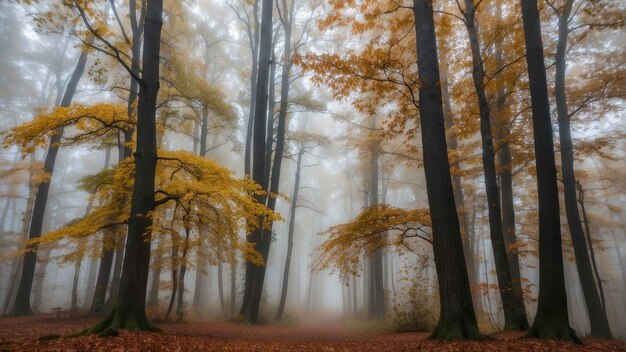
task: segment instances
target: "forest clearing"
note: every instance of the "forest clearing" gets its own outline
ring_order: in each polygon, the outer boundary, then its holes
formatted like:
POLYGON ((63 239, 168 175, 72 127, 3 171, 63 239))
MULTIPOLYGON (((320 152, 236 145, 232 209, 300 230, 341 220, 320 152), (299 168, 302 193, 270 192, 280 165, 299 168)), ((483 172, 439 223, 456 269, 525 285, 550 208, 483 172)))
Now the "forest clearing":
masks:
POLYGON ((193 350, 324 351, 624 351, 626 327, 626 0, 0 0, 0 351, 188 351, 193 350))

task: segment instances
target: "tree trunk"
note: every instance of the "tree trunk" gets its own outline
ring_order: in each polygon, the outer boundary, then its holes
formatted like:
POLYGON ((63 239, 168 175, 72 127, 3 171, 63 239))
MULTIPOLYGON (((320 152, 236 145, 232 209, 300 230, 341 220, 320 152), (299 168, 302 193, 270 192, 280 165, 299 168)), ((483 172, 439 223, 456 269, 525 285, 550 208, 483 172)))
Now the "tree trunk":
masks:
POLYGON ((119 289, 113 310, 104 320, 89 330, 93 333, 98 333, 108 329, 124 328, 128 329, 157 330, 149 322, 145 313, 145 301, 150 255, 150 228, 153 220, 149 215, 154 209, 154 192, 157 157, 156 148, 156 125, 155 121, 159 83, 159 66, 163 5, 163 0, 148 0, 145 19, 145 32, 143 46, 142 75, 140 86, 137 120, 137 143, 135 155, 135 179, 129 219, 126 252, 119 289))
POLYGON ((177 292, 179 287, 178 282, 179 282, 178 275, 178 267, 176 264, 176 259, 178 255, 178 247, 172 242, 172 251, 171 255, 172 267, 171 273, 172 285, 172 290, 169 303, 168 308, 164 317, 162 321, 168 321, 170 315, 174 306, 175 300, 176 302, 177 292))
POLYGON ((566 56, 569 31, 569 23, 573 0, 567 0, 564 6, 563 12, 558 14, 558 20, 559 26, 557 48, 555 59, 556 70, 554 92, 558 117, 563 187, 565 207, 568 225, 576 260, 577 268, 590 322, 592 336, 611 338, 611 332, 606 314, 603 308, 593 275, 584 233, 577 204, 576 182, 574 167, 574 157, 571 133, 571 123, 568 108, 565 84, 566 68, 566 56))
MULTIPOLYGON (((514 200, 513 189, 512 156, 507 138, 510 134, 509 121, 502 116, 505 107, 506 97, 504 86, 499 78, 497 82, 496 93, 496 116, 498 123, 496 130, 496 135, 500 142, 499 149, 497 153, 498 158, 500 183, 500 193, 502 209, 502 228, 513 289, 513 293, 515 297, 521 297, 522 305, 524 299, 521 279, 516 230, 514 200)), ((495 42, 495 50, 496 70, 500 70, 504 67, 502 43, 502 37, 498 36, 495 42)), ((501 19, 501 5, 496 6, 496 17, 501 19)), ((523 315, 526 317, 525 310, 523 315)))
POLYGON ((121 240, 117 239, 114 241, 116 249, 115 250, 115 260, 113 266, 113 272, 108 292, 109 294, 104 307, 105 312, 110 311, 114 304, 117 293, 119 289, 120 281, 122 273, 122 269, 124 257, 124 246, 120 243, 115 243, 121 240))
POLYGON ((498 285, 504 313, 505 323, 504 330, 527 330, 529 326, 526 316, 523 297, 515 295, 510 272, 503 232, 499 191, 497 179, 489 103, 486 96, 484 81, 485 75, 475 19, 476 10, 472 0, 465 0, 465 8, 464 15, 469 37, 472 56, 472 76, 478 100, 480 119, 480 128, 482 143, 482 157, 485 182, 491 242, 494 254, 494 260, 498 281, 498 285))
MULTIPOLYGON (((33 210, 28 239, 31 240, 40 237, 42 233, 43 224, 52 174, 53 173, 59 148, 59 143, 63 136, 63 127, 59 127, 55 132, 50 140, 48 149, 44 163, 43 171, 50 175, 50 179, 41 183, 37 186, 37 191, 34 203, 33 210)), ((23 268, 17 293, 15 302, 10 315, 16 316, 31 315, 33 314, 30 303, 30 297, 37 259, 37 247, 31 246, 29 252, 24 255, 23 268)), ((62 107, 70 107, 79 82, 84 72, 87 63, 88 51, 83 49, 73 73, 68 83, 60 105, 62 107)), ((94 37, 90 36, 87 43, 93 43, 94 37)))
MULTIPOLYGON (((591 236, 591 232, 584 199, 584 191, 580 182, 577 179, 576 184, 578 191, 578 204, 579 202, 583 220, 582 218, 585 229, 584 237, 586 238, 590 256, 591 262, 597 283, 600 299, 601 301, 602 313, 606 321, 606 326, 608 329, 608 322, 606 308, 605 296, 602 281, 597 264, 597 262, 591 236)), ((598 335, 607 338, 611 338, 611 335, 598 335)), ((610 332, 610 329, 607 331, 610 332)))
POLYGON ((108 229, 103 232, 102 256, 101 258, 93 297, 90 310, 89 315, 99 315, 104 313, 106 295, 113 262, 114 250, 110 248, 116 237, 115 230, 108 229))
MULTIPOLYGON (((159 251, 158 257, 154 260, 153 264, 159 263, 156 269, 153 270, 152 276, 152 280, 150 288, 148 295, 147 305, 153 307, 158 305, 159 301, 160 279, 161 273, 161 269, 160 262, 162 258, 162 253, 159 251)), ((157 243, 158 248, 159 243, 157 243)))
MULTIPOLYGON (((263 188, 267 189, 265 182, 266 171, 265 166, 266 138, 265 134, 267 121, 269 72, 271 63, 273 1, 269 0, 262 0, 262 14, 260 44, 259 67, 255 100, 255 106, 253 150, 254 154, 253 167, 253 180, 263 188)), ((262 227, 263 219, 259 219, 259 228, 254 231, 249 239, 264 260, 264 264, 257 266, 251 263, 247 263, 246 274, 246 286, 244 294, 244 301, 241 310, 247 323, 256 323, 258 319, 258 312, 262 293, 268 254, 271 242, 271 231, 264 231, 262 227)), ((261 204, 265 204, 265 195, 256 195, 256 200, 261 204)), ((275 162, 281 163, 277 157, 275 162)))
MULTIPOLYGON (((37 186, 29 182, 29 193, 24 214, 22 221, 22 225, 19 244, 18 242, 18 248, 21 248, 27 240, 29 232, 29 226, 31 222, 34 200, 35 202, 36 190, 37 186)), ((23 270, 23 258, 15 258, 16 265, 15 276, 11 277, 11 282, 3 310, 4 315, 9 315, 9 309, 15 300, 17 293, 19 278, 21 278, 23 270)), ((32 179, 35 171, 34 164, 35 166, 35 157, 32 153, 29 157, 30 158, 29 179, 32 179)))
MULTIPOLYGON (((382 260, 382 248, 377 248, 369 258, 370 264, 369 268, 370 284, 370 301, 368 313, 369 317, 379 320, 384 319, 384 292, 383 283, 382 260)), ((379 203, 378 195, 379 179, 379 141, 372 141, 371 150, 369 176, 370 185, 369 200, 369 207, 376 207, 379 203)), ((376 118, 372 117, 370 128, 376 130, 376 118)))
POLYGON ((570 328, 564 279, 563 255, 561 245, 560 214, 552 129, 542 40, 539 14, 536 0, 521 0, 521 5, 526 47, 526 56, 532 107, 537 177, 539 212, 539 290, 537 313, 533 324, 526 336, 531 337, 566 340, 579 342, 574 330, 570 328))
POLYGON ((234 316, 236 311, 236 307, 237 287, 237 263, 238 262, 234 261, 230 263, 231 279, 230 295, 231 293, 230 301, 231 299, 230 306, 230 312, 231 316, 234 316))
POLYGON ((280 300, 278 309, 275 320, 280 321, 283 315, 287 296, 287 292, 289 281, 290 268, 293 249, 293 243, 297 205, 298 194, 300 185, 301 169, 302 158, 304 153, 304 149, 302 146, 298 153, 295 176, 294 187, 291 197, 292 201, 290 209, 289 225, 288 230, 288 246, 284 269, 282 286, 280 300))
POLYGON ((444 42, 440 43, 443 50, 439 61, 440 65, 443 111, 447 138, 446 139, 448 149, 453 155, 450 166, 455 202, 457 208, 463 245, 470 284, 476 284, 476 277, 473 271, 473 258, 469 227, 465 205, 464 195, 460 173, 460 164, 457 153, 458 145, 457 133, 452 114, 450 93, 449 88, 449 69, 447 57, 448 53, 448 49, 444 42))
POLYGON ((453 190, 446 144, 438 61, 432 2, 424 0, 414 0, 414 8, 417 49, 418 74, 420 79, 419 99, 421 131, 423 147, 424 167, 429 205, 432 221, 433 249, 439 285, 441 307, 440 312, 440 320, 431 337, 449 339, 468 338, 473 339, 482 338, 477 326, 470 290, 453 190))

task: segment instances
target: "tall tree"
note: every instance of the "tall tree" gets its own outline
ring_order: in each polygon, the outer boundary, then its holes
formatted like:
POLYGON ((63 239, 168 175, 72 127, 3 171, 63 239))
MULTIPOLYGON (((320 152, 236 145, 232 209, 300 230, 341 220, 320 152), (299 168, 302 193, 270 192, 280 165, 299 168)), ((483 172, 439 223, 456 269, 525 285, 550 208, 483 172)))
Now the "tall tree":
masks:
POLYGON ((540 19, 536 0, 520 0, 526 45, 526 58, 531 98, 537 174, 539 225, 539 292, 537 312, 534 322, 526 336, 580 342, 574 331, 569 325, 567 298, 564 279, 563 253, 561 245, 560 213, 553 139, 544 56, 540 19))
POLYGON ((157 159, 156 142, 156 119, 157 97, 159 89, 159 71, 163 4, 163 0, 148 0, 146 10, 141 77, 134 76, 140 86, 137 113, 137 144, 135 154, 135 170, 133 191, 122 275, 113 310, 100 323, 88 330, 93 333, 98 333, 111 328, 119 328, 149 330, 157 330, 148 320, 145 313, 146 292, 150 257, 150 234, 152 222, 152 215, 155 205, 155 175, 157 159))
POLYGON ((482 157, 485 182, 491 243, 493 250, 499 290, 505 319, 505 330, 527 330, 529 326, 527 321, 523 298, 520 292, 514 290, 512 281, 504 238, 501 211, 500 194, 498 185, 495 161, 495 155, 491 122, 491 111, 485 88, 485 73, 476 18, 476 6, 473 0, 464 0, 465 9, 459 8, 463 15, 469 38, 472 57, 472 76, 478 101, 480 120, 480 131, 482 143, 482 157))
MULTIPOLYGON (((37 259, 37 247, 30 247, 28 252, 24 256, 23 268, 14 305, 11 314, 15 316, 26 315, 32 315, 32 309, 30 303, 30 298, 37 259)), ((41 236, 43 227, 43 223, 50 186, 51 177, 38 185, 34 203, 28 239, 35 239, 41 236)), ((73 99, 80 80, 84 72, 86 66, 88 55, 88 46, 84 46, 73 73, 68 83, 64 94, 60 104, 61 107, 69 107, 73 99)), ((59 144, 63 135, 63 128, 59 128, 50 140, 48 149, 44 163, 43 171, 51 175, 53 173, 57 155, 59 150, 59 144)), ((93 42, 94 37, 90 36, 87 42, 93 42)))
MULTIPOLYGON (((256 80, 255 105, 253 143, 253 155, 252 172, 253 180, 263 188, 267 189, 265 157, 266 149, 266 133, 268 105, 268 88, 271 63, 273 0, 263 0, 262 4, 258 75, 256 80)), ((271 240, 271 231, 264 231, 264 218, 259 218, 259 228, 254 231, 250 237, 250 241, 260 253, 264 261, 261 266, 250 262, 246 263, 246 271, 244 299, 241 311, 247 323, 257 323, 258 314, 264 281, 267 261, 271 240)), ((265 204, 265 196, 260 194, 256 196, 258 203, 265 204)))
POLYGON ((555 76, 554 95, 556 104, 559 129, 561 164, 563 183, 564 202, 569 230, 575 255, 575 260, 591 326, 591 336, 611 337, 611 332, 605 310, 602 305, 601 301, 593 274, 577 202, 576 178, 574 168, 574 153, 571 132, 571 117, 568 106, 565 83, 567 66, 566 57, 568 46, 569 26, 574 0, 566 0, 562 7, 558 9, 550 3, 553 7, 558 17, 558 38, 555 59, 555 76))
POLYGON ((461 237, 452 184, 446 143, 439 70, 432 2, 427 0, 413 0, 413 7, 416 35, 418 72, 420 83, 419 92, 420 118, 424 165, 429 206, 432 220, 433 242, 433 249, 440 293, 440 318, 431 338, 456 339, 464 338, 473 339, 483 338, 478 328, 471 296, 461 237))

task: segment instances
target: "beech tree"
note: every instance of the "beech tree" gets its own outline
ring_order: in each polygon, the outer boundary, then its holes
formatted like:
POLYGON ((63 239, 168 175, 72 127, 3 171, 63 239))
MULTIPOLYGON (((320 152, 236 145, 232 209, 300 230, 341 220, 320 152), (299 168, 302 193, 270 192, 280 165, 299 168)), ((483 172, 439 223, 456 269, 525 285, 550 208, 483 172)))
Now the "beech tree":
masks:
POLYGON ((570 328, 564 279, 563 256, 561 245, 561 236, 559 202, 552 130, 546 78, 540 20, 536 2, 532 0, 521 0, 526 46, 526 54, 532 107, 536 162, 539 212, 539 297, 536 317, 526 336, 533 337, 566 340, 580 342, 573 329, 570 328))
POLYGON ((418 74, 421 83, 419 88, 420 120, 427 191, 433 232, 433 249, 440 292, 445 293, 441 295, 439 321, 432 335, 433 338, 454 339, 462 338, 475 339, 483 338, 478 329, 471 297, 460 232, 460 228, 455 203, 446 144, 441 92, 432 2, 420 0, 413 0, 416 33, 418 74))

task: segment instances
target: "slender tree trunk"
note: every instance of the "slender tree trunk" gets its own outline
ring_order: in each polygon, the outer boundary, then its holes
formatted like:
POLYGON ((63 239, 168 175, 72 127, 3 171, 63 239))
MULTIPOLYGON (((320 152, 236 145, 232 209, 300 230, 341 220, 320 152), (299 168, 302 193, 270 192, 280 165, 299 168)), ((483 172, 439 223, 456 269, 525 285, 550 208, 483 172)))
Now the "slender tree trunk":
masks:
MULTIPOLYGON (((50 186, 50 182, 59 148, 59 143, 63 136, 63 126, 54 131, 57 132, 51 137, 44 163, 43 171, 50 175, 50 179, 41 183, 37 186, 37 191, 34 203, 32 216, 29 233, 29 240, 40 237, 42 233, 43 223, 50 186)), ((24 262, 17 294, 11 315, 15 316, 32 315, 32 311, 30 303, 30 297, 37 259, 37 248, 31 246, 29 252, 24 255, 24 262)), ((70 107, 79 82, 83 74, 87 63, 88 51, 83 49, 73 73, 68 83, 64 94, 60 104, 61 107, 70 107)), ((87 42, 92 43, 95 37, 90 36, 87 42)))
POLYGON ((178 266, 176 263, 176 259, 178 256, 178 247, 174 244, 172 244, 172 255, 171 253, 172 265, 171 275, 172 283, 172 290, 169 303, 168 308, 164 317, 162 321, 168 321, 170 315, 173 309, 176 299, 179 286, 178 281, 179 283, 178 274, 178 266))
MULTIPOLYGON (((372 318, 379 320, 384 319, 384 292, 383 283, 382 260, 382 248, 377 248, 369 258, 370 264, 369 268, 370 282, 370 301, 368 314, 372 318)), ((378 190, 379 186, 379 141, 372 141, 371 150, 369 176, 370 181, 369 206, 374 207, 379 204, 379 194, 378 190)), ((374 117, 371 122, 370 127, 373 131, 376 127, 376 118, 374 117)))
POLYGON ((108 229, 103 231, 102 255, 99 266, 97 278, 89 315, 99 315, 104 313, 106 295, 113 262, 114 251, 111 247, 115 240, 116 235, 114 230, 108 229))
POLYGON ((544 55, 539 14, 536 0, 521 0, 521 5, 526 45, 526 57, 532 106, 539 207, 539 293, 537 313, 533 324, 527 335, 529 337, 579 341, 574 331, 570 328, 564 279, 563 255, 561 245, 560 214, 552 129, 544 60, 544 55))
MULTIPOLYGON (((598 267, 594 249, 592 241, 591 232, 584 199, 584 191, 580 182, 577 179, 576 184, 578 191, 579 196, 578 201, 581 210, 586 233, 584 233, 587 243, 589 249, 589 253, 591 258, 591 262, 597 283, 602 306, 602 310, 605 317, 607 313, 606 308, 605 296, 603 286, 598 267)), ((611 338, 611 336, 601 335, 604 337, 611 338)), ((607 320, 607 327, 608 325, 608 318, 607 320)))
POLYGON ((523 297, 515 295, 509 267, 503 231, 499 191, 497 179, 489 103, 486 95, 484 82, 485 76, 481 52, 475 20, 476 9, 472 0, 465 0, 465 8, 464 15, 469 37, 472 56, 472 74, 475 88, 477 95, 480 114, 480 128, 482 143, 482 157, 485 182, 491 242, 494 254, 494 262, 498 280, 498 284, 505 320, 504 330, 527 330, 529 326, 526 316, 523 297))
POLYGON ((577 204, 576 182, 574 167, 574 157, 571 133, 571 123, 568 108, 565 84, 566 68, 567 64, 566 59, 567 46, 569 31, 569 23, 573 0, 566 0, 562 13, 558 13, 558 20, 559 26, 557 48, 555 59, 556 70, 554 92, 557 110, 559 129, 561 160, 566 215, 570 234, 575 255, 577 268, 591 326, 591 336, 611 338, 611 332, 606 314, 603 308, 593 275, 584 233, 577 204))
MULTIPOLYGON (((18 243, 18 248, 22 248, 28 237, 29 231, 29 225, 30 225, 33 212, 33 206, 35 199, 37 186, 31 182, 29 182, 29 193, 24 214, 22 221, 22 225, 20 237, 20 241, 18 243)), ((4 315, 9 315, 9 309, 14 302, 16 298, 19 280, 21 278, 23 270, 23 258, 15 258, 16 265, 15 276, 12 277, 11 282, 3 310, 4 315)), ((32 153, 30 156, 29 180, 32 180, 35 170, 35 157, 32 153)))
POLYGON ((291 197, 292 201, 290 209, 289 225, 288 230, 288 246, 283 275, 283 279, 280 300, 278 309, 275 320, 280 321, 283 315, 287 296, 287 292, 289 281, 290 268, 293 249, 293 241, 295 229, 295 221, 296 215, 298 194, 300 185, 301 167, 302 160, 305 149, 302 146, 298 153, 295 176, 294 187, 291 197))
POLYGON ((177 310, 176 312, 178 320, 182 320, 184 313, 184 297, 185 287, 184 282, 185 276, 187 269, 186 263, 189 249, 189 240, 191 232, 191 227, 187 223, 185 226, 185 238, 182 255, 180 267, 180 274, 177 282, 173 283, 178 286, 178 293, 177 310))
POLYGON ((115 252, 115 258, 113 266, 113 272, 111 280, 109 287, 109 294, 105 304, 105 311, 110 311, 114 304, 117 293, 119 289, 120 281, 122 273, 122 269, 124 258, 124 247, 119 238, 115 240, 116 244, 114 246, 116 247, 115 252))
MULTIPOLYGON (((513 293, 515 297, 521 297, 522 305, 524 300, 521 278, 516 231, 513 187, 512 158, 509 143, 507 139, 510 133, 509 121, 502 116, 505 107, 506 97, 504 85, 500 82, 503 80, 498 78, 496 90, 496 116, 498 123, 496 130, 496 135, 500 142, 499 149, 497 153, 499 167, 501 206, 502 204, 502 228, 513 289, 513 293)), ((502 44, 503 40, 502 36, 498 36, 495 41, 495 51, 496 69, 501 70, 504 66, 503 51, 502 44)), ((497 5, 496 10, 496 18, 502 18, 501 5, 497 5)))
POLYGON ((230 312, 231 316, 234 316, 236 312, 236 308, 237 286, 237 263, 238 262, 234 261, 230 263, 231 282, 230 293, 231 294, 230 301, 231 299, 230 306, 230 312))
MULTIPOLYGON (((78 311, 78 288, 79 280, 83 257, 76 258, 75 269, 73 278, 73 282, 71 294, 70 309, 71 313, 74 314, 78 311)), ((84 252, 87 245, 86 240, 87 239, 83 238, 79 240, 77 251, 84 252)), ((88 204, 86 208, 84 217, 90 214, 93 206, 94 201, 93 197, 90 197, 88 204)))
MULTIPOLYGON (((194 296, 193 307, 199 308, 198 307, 202 306, 202 290, 205 286, 206 276, 204 272, 205 265, 205 261, 202 255, 197 255, 197 264, 196 277, 194 289, 194 296)), ((203 106, 201 125, 200 128, 200 133, 199 156, 206 157, 208 148, 207 144, 208 132, 208 122, 209 110, 207 105, 203 106)), ((206 62, 207 66, 208 62, 206 62)))
POLYGON ((423 147, 424 166, 429 206, 432 220, 433 248, 441 298, 440 320, 431 337, 449 339, 467 338, 474 339, 482 337, 478 329, 472 301, 465 261, 458 217, 456 209, 447 151, 438 61, 432 2, 424 0, 414 0, 414 8, 417 48, 418 73, 420 80, 419 97, 421 130, 423 147))
POLYGON ((163 0, 149 0, 147 3, 145 21, 145 34, 143 44, 143 59, 137 118, 137 139, 135 157, 135 179, 129 219, 126 249, 120 287, 113 310, 104 320, 89 330, 93 333, 98 333, 107 329, 116 328, 157 330, 149 322, 145 313, 146 290, 150 257, 150 229, 153 220, 149 215, 154 209, 155 204, 154 197, 155 175, 157 159, 156 146, 156 118, 157 96, 159 88, 159 66, 163 5, 163 0))
MULTIPOLYGON (((152 263, 157 267, 153 271, 152 275, 152 279, 148 295, 147 305, 153 307, 158 306, 159 300, 160 283, 161 271, 161 266, 160 262, 161 262, 163 256, 161 251, 157 251, 157 256, 152 263)), ((156 245, 157 248, 160 244, 160 241, 156 245)))

